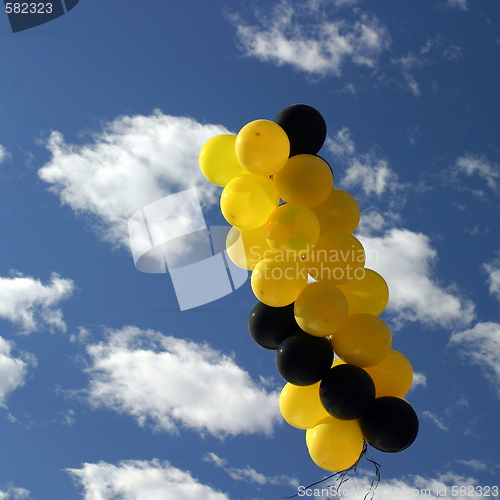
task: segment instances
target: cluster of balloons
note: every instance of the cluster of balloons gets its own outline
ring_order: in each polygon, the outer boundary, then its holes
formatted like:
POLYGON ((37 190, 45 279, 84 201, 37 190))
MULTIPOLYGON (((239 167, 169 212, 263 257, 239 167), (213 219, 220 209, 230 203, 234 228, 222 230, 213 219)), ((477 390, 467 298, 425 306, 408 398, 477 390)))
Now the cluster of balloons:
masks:
POLYGON ((418 419, 414 410, 403 397, 411 387, 413 376, 411 364, 405 356, 392 348, 392 335, 387 325, 379 316, 387 305, 389 293, 386 282, 378 273, 365 267, 365 251, 353 233, 360 222, 360 208, 355 198, 345 191, 333 188, 334 178, 330 166, 318 154, 326 138, 326 124, 318 110, 304 104, 295 104, 284 109, 274 120, 255 120, 244 126, 237 135, 225 134, 212 137, 201 149, 199 160, 201 171, 214 184, 224 187, 220 201, 221 213, 232 226, 227 237, 227 252, 233 262, 240 267, 252 271, 251 287, 258 300, 249 317, 249 331, 254 340, 262 347, 276 351, 276 363, 279 373, 287 382, 281 393, 279 403, 282 416, 292 426, 306 430, 306 444, 312 460, 327 471, 344 471, 358 462, 366 443, 383 452, 400 452, 412 444, 418 432, 418 419))

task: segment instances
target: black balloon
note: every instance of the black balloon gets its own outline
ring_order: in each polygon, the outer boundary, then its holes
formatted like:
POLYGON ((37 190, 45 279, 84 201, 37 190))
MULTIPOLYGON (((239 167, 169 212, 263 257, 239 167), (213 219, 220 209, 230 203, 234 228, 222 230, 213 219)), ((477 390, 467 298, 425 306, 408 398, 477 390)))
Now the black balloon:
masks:
POLYGON ((305 333, 287 338, 282 342, 277 351, 276 358, 276 363, 278 371, 283 378, 294 385, 303 386, 311 385, 320 381, 328 371, 333 361, 333 350, 329 341, 323 337, 315 337, 305 333))
POLYGON ((276 117, 274 121, 284 129, 290 141, 290 156, 294 156, 300 154, 316 154, 321 148, 326 138, 327 130, 325 121, 321 114, 314 108, 305 104, 294 104, 281 111, 276 117))
POLYGON ((294 303, 283 307, 272 307, 260 302, 258 302, 251 311, 248 322, 248 329, 254 341, 259 345, 267 349, 276 350, 285 339, 291 336, 303 332, 295 320, 294 311, 294 303))
POLYGON ((364 370, 357 366, 349 364, 340 364, 331 368, 322 380, 320 386, 320 399, 326 411, 333 416, 342 420, 352 420, 360 418, 375 400, 375 386, 373 381, 369 374, 364 370))
POLYGON ((402 399, 390 396, 376 398, 365 414, 360 420, 360 424, 365 440, 372 446, 379 451, 391 453, 402 451, 411 445, 417 436, 419 427, 419 423, 417 415, 409 403, 402 399))

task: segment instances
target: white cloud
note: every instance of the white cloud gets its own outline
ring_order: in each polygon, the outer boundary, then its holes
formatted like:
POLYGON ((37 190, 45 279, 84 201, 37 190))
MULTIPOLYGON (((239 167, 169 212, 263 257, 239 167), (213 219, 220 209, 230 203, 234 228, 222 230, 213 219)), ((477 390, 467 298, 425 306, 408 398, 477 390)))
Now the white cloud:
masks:
POLYGON ((88 371, 91 378, 88 390, 89 402, 95 406, 104 406, 135 417, 141 426, 150 422, 155 428, 173 433, 181 426, 220 437, 231 435, 257 433, 271 434, 275 424, 281 421, 278 406, 278 392, 269 392, 260 384, 253 381, 247 372, 237 365, 233 359, 203 344, 176 338, 152 331, 143 331, 130 325, 120 330, 108 331, 107 341, 88 346, 87 350, 93 362, 88 371))
POLYGON ((297 479, 286 475, 276 476, 266 476, 256 471, 256 470, 249 466, 242 468, 229 467, 227 460, 217 456, 216 453, 208 452, 202 460, 212 463, 221 468, 233 479, 238 481, 242 481, 264 485, 268 484, 273 485, 286 485, 297 488, 299 484, 297 479))
POLYGON ((169 463, 156 460, 148 461, 131 460, 122 461, 117 465, 110 464, 102 461, 96 464, 90 463, 84 463, 81 469, 69 469, 65 470, 84 488, 84 500, 114 500, 118 498, 125 500, 197 500, 201 499, 212 500, 230 500, 227 495, 201 483, 193 477, 189 471, 184 471, 174 467, 169 463))
POLYGON ((402 72, 405 81, 406 89, 410 91, 417 98, 421 93, 420 87, 413 73, 413 70, 421 67, 426 65, 428 63, 424 60, 419 58, 412 53, 408 53, 406 56, 402 56, 396 59, 393 59, 392 62, 395 66, 399 67, 402 72))
POLYGON ((401 218, 400 214, 393 212, 385 212, 382 214, 374 209, 370 211, 366 211, 361 214, 361 219, 357 231, 364 236, 369 236, 382 233, 386 230, 400 224, 401 218))
POLYGON ((489 470, 489 466, 483 461, 476 459, 472 459, 468 460, 456 460, 457 463, 459 463, 476 471, 485 471, 489 470))
POLYGON ((499 256, 491 262, 483 264, 483 268, 488 274, 488 280, 489 290, 490 294, 496 297, 500 301, 500 252, 497 252, 499 256))
POLYGON ((449 61, 456 61, 462 57, 462 50, 460 46, 450 43, 445 36, 441 35, 437 35, 436 37, 428 39, 425 45, 421 48, 420 53, 422 55, 429 53, 433 49, 437 49, 443 58, 449 61))
POLYGON ((0 490, 0 500, 28 500, 30 497, 30 491, 26 489, 14 486, 15 485, 7 485, 5 489, 0 490))
POLYGON ((397 174, 391 169, 387 160, 375 157, 377 156, 366 154, 352 159, 350 165, 341 181, 342 186, 349 189, 359 186, 367 196, 373 194, 380 196, 387 190, 396 189, 400 186, 397 174))
POLYGON ((379 156, 376 152, 372 151, 367 153, 358 153, 349 128, 343 126, 333 137, 329 137, 326 142, 326 146, 339 162, 343 163, 346 167, 345 171, 339 182, 339 186, 347 190, 357 187, 361 188, 365 195, 375 195, 380 197, 383 193, 390 191, 395 192, 405 188, 406 186, 400 183, 397 175, 391 168, 387 160, 379 156))
POLYGON ((329 149, 329 151, 337 157, 341 158, 353 156, 356 152, 356 147, 355 143, 352 138, 352 133, 348 127, 341 127, 333 137, 328 136, 325 142, 325 146, 329 149))
MULTIPOLYGON (((237 37, 245 54, 266 62, 272 62, 278 65, 288 65, 312 75, 323 77, 329 75, 340 76, 344 65, 349 61, 356 65, 374 68, 381 53, 390 46, 390 38, 387 30, 374 15, 359 14, 359 20, 351 22, 341 18, 334 20, 321 11, 319 3, 293 4, 287 1, 281 1, 273 10, 272 14, 267 18, 263 16, 258 17, 259 25, 252 26, 242 21, 238 15, 229 16, 237 30, 237 37)), ((336 4, 350 5, 355 2, 343 0, 336 4)))
POLYGON ((388 283, 390 294, 387 310, 393 313, 395 324, 401 324, 407 321, 417 321, 430 326, 440 326, 448 328, 467 325, 474 319, 474 306, 471 301, 461 298, 452 286, 445 287, 440 284, 434 275, 434 266, 437 260, 437 252, 431 245, 429 238, 425 234, 413 232, 407 229, 392 228, 388 230, 381 236, 370 236, 365 233, 358 236, 365 249, 367 256, 366 267, 374 269, 381 274, 388 283))
POLYGON ((487 379, 491 382, 493 388, 500 398, 500 324, 492 322, 482 322, 469 329, 455 333, 451 336, 450 345, 456 346, 464 358, 475 364, 479 365, 487 379))
POLYGON ((409 129, 408 128, 409 141, 411 145, 415 145, 416 144, 418 139, 420 138, 421 134, 420 128, 418 126, 414 126, 409 129))
POLYGON ((66 327, 61 310, 57 306, 59 302, 70 297, 74 290, 74 284, 72 280, 62 278, 55 273, 51 276, 49 284, 44 284, 39 280, 19 274, 9 278, 0 277, 0 318, 8 320, 18 325, 23 329, 22 333, 29 333, 41 327, 55 328, 66 332, 66 327))
POLYGON ((423 417, 434 424, 440 429, 444 431, 448 431, 450 429, 444 423, 442 418, 439 417, 433 413, 429 411, 425 411, 421 413, 423 417))
POLYGON ((462 173, 470 177, 475 174, 484 180, 489 188, 496 192, 500 190, 498 183, 500 180, 500 165, 493 163, 484 155, 476 155, 468 153, 456 159, 455 168, 453 174, 462 173))
POLYGON ((11 156, 11 155, 3 145, 0 145, 0 163, 1 163, 11 156))
POLYGON ((23 386, 27 375, 29 366, 36 366, 36 357, 27 353, 20 353, 20 357, 14 357, 12 352, 14 348, 14 343, 5 339, 0 336, 0 406, 5 406, 5 401, 10 393, 16 389, 23 386))
POLYGON ((420 386, 425 387, 427 386, 427 378, 424 374, 415 372, 413 374, 413 380, 411 388, 411 390, 413 390, 420 386))
POLYGON ((467 0, 447 0, 447 6, 454 8, 457 8, 461 10, 467 10, 467 0))
MULTIPOLYGON (((52 156, 48 163, 38 171, 39 177, 51 185, 51 190, 58 195, 63 203, 70 206, 75 212, 90 215, 101 237, 115 245, 128 247, 128 218, 142 207, 166 196, 195 187, 201 202, 208 205, 216 203, 220 189, 206 180, 199 169, 198 158, 201 147, 210 137, 229 132, 220 125, 202 124, 190 118, 165 115, 158 111, 150 116, 123 116, 106 125, 102 131, 93 135, 92 142, 80 145, 66 143, 61 133, 53 131, 46 145, 52 156)), ((191 214, 186 207, 177 206, 176 217, 181 222, 186 218, 190 218, 191 214)))

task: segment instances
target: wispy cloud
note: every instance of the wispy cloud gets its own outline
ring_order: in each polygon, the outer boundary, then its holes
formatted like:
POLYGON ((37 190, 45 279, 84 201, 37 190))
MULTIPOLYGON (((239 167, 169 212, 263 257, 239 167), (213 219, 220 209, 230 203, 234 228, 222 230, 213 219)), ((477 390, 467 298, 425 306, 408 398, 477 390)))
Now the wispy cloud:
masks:
POLYGON ((484 271, 488 274, 487 282, 489 286, 489 293, 497 298, 500 303, 500 251, 497 253, 498 257, 488 263, 484 263, 482 267, 484 271))
POLYGON ((498 397, 500 397, 500 324, 492 322, 481 322, 469 329, 455 333, 451 336, 450 345, 457 347, 462 356, 470 362, 479 366, 485 376, 490 382, 498 397))
POLYGON ((13 342, 0 337, 0 406, 5 406, 6 400, 10 393, 24 385, 28 372, 29 366, 36 366, 36 359, 34 355, 22 352, 17 352, 17 358, 15 355, 16 350, 13 342))
POLYGON ((207 345, 168 336, 152 331, 143 331, 131 325, 118 330, 108 330, 106 341, 86 347, 92 363, 89 369, 90 383, 87 392, 89 402, 96 407, 107 407, 135 418, 140 425, 150 424, 161 431, 177 432, 179 427, 190 428, 202 434, 208 433, 220 437, 230 435, 260 433, 271 434, 275 425, 281 421, 278 406, 278 392, 269 392, 263 385, 252 380, 248 373, 231 358, 213 349, 207 345))
POLYGON ((498 193, 500 189, 498 185, 500 181, 500 165, 492 162, 484 155, 475 155, 470 153, 466 153, 456 159, 453 175, 464 174, 469 177, 476 175, 487 183, 488 188, 498 193))
MULTIPOLYGON (((375 16, 354 11, 358 19, 353 22, 338 16, 334 18, 326 13, 319 2, 311 2, 301 3, 282 0, 273 10, 270 15, 256 14, 257 24, 253 25, 246 23, 239 15, 233 14, 228 17, 235 26, 238 40, 245 55, 279 65, 290 65, 296 69, 317 77, 340 76, 343 68, 348 63, 369 68, 374 68, 380 55, 390 47, 390 37, 386 28, 375 16)), ((337 6, 349 6, 356 2, 343 0, 336 2, 337 6)))
POLYGON ((29 490, 9 484, 9 485, 3 487, 0 491, 0 500, 28 500, 31 498, 29 490))
POLYGON ((439 417, 433 413, 429 411, 424 411, 423 413, 422 411, 422 416, 427 420, 431 422, 435 425, 440 429, 444 431, 448 431, 450 429, 444 423, 442 418, 439 417))
POLYGON ((0 145, 0 163, 1 163, 11 156, 11 155, 3 145, 0 145))
POLYGON ((449 7, 453 8, 457 8, 464 11, 468 10, 467 0, 446 0, 446 5, 449 7))
POLYGON ((445 59, 449 61, 456 61, 462 57, 462 50, 460 46, 456 44, 451 43, 445 36, 439 34, 434 37, 428 39, 425 45, 421 47, 420 51, 420 55, 424 55, 429 53, 433 51, 433 50, 437 50, 441 56, 445 59))
POLYGON ((472 459, 468 460, 456 460, 456 462, 469 468, 475 471, 486 471, 490 468, 489 467, 484 461, 476 459, 472 459))
POLYGON ((421 94, 421 90, 414 74, 414 70, 425 66, 428 64, 424 59, 417 56, 413 53, 408 53, 407 55, 392 59, 392 63, 401 70, 405 83, 406 89, 410 91, 416 98, 421 94))
POLYGON ((286 475, 276 476, 267 476, 258 472, 250 466, 246 466, 242 468, 229 467, 227 460, 222 458, 211 452, 208 452, 203 459, 205 462, 210 462, 221 468, 233 479, 239 481, 243 481, 260 485, 264 485, 268 484, 273 485, 287 485, 292 487, 296 487, 300 484, 297 479, 286 475))
POLYGON ((393 194, 408 187, 400 182, 398 176, 390 166, 387 160, 374 151, 370 151, 365 153, 359 153, 352 137, 352 132, 348 127, 343 127, 334 134, 328 137, 325 146, 329 151, 341 165, 345 166, 345 170, 342 175, 338 184, 341 187, 348 190, 358 187, 362 189, 363 193, 368 196, 373 195, 379 197, 389 190, 393 194))
POLYGON ((57 307, 60 302, 70 297, 74 290, 74 284, 72 280, 62 278, 55 273, 51 276, 49 284, 44 284, 39 280, 32 277, 28 277, 18 273, 11 277, 0 277, 0 318, 10 321, 22 328, 21 333, 27 334, 39 328, 59 329, 66 332, 66 326, 61 309, 57 307))
POLYGON ((169 462, 156 460, 147 461, 137 460, 120 461, 117 465, 101 461, 97 463, 84 463, 80 469, 65 469, 80 484, 84 491, 83 496, 84 500, 113 500, 119 498, 130 500, 198 500, 202 498, 209 500, 229 500, 228 496, 208 485, 202 484, 188 472, 172 466, 169 462))
POLYGON ((411 388, 411 390, 413 390, 420 386, 425 387, 427 386, 427 377, 422 373, 414 372, 413 375, 413 380, 411 388))

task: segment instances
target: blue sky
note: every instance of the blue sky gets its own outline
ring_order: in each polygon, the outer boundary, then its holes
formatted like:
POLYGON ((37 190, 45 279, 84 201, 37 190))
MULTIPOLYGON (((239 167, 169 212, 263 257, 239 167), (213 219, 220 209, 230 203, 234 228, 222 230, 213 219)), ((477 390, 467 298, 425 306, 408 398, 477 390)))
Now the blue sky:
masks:
MULTIPOLYGON (((0 499, 172 499, 249 500, 281 498, 327 475, 308 458, 303 432, 284 423, 276 401, 284 382, 277 373, 273 353, 254 344, 245 325, 255 301, 248 281, 232 294, 197 308, 180 311, 170 275, 141 273, 135 268, 129 245, 127 221, 137 210, 170 194, 196 187, 207 226, 226 225, 217 205, 220 191, 200 175, 197 154, 208 137, 227 132, 235 133, 252 119, 272 119, 287 105, 306 102, 324 115, 329 135, 320 153, 334 168, 335 186, 353 193, 362 208, 362 220, 356 235, 376 259, 366 264, 386 278, 392 295, 382 317, 392 327, 393 347, 409 357, 416 376, 408 398, 420 418, 420 433, 413 446, 398 454, 369 453, 381 466, 382 480, 375 498, 416 498, 415 488, 444 491, 453 499, 452 486, 499 486, 498 420, 500 391, 500 240, 498 230, 500 184, 499 103, 500 3, 489 0, 405 0, 211 1, 131 2, 83 0, 70 12, 49 23, 13 35, 6 15, 0 15, 0 231, 0 499)), ((342 496, 361 499, 374 474, 370 463, 364 461, 342 496)))

